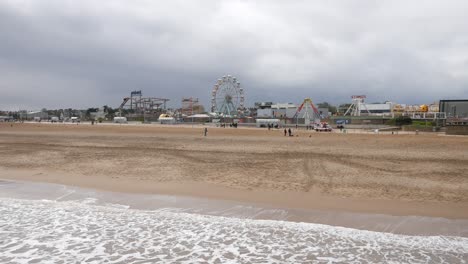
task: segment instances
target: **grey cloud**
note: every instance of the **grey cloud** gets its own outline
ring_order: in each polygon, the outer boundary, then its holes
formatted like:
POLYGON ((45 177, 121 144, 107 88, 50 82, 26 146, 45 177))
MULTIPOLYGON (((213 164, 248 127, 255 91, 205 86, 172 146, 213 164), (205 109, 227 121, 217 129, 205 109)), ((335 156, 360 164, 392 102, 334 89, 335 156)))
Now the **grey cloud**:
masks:
POLYGON ((0 46, 0 108, 87 107, 105 105, 118 106, 121 98, 134 89, 142 89, 146 95, 165 97, 172 99, 171 105, 177 107, 182 96, 198 96, 207 106, 212 86, 216 79, 225 74, 237 75, 246 91, 247 106, 258 100, 298 102, 305 97, 312 97, 314 101, 347 102, 351 94, 367 94, 370 101, 392 100, 402 103, 428 103, 444 98, 468 98, 468 20, 465 15, 468 5, 465 1, 426 1, 422 2, 392 1, 327 1, 323 2, 297 1, 292 3, 281 1, 103 1, 1 1, 0 6, 0 31, 3 37, 0 46))

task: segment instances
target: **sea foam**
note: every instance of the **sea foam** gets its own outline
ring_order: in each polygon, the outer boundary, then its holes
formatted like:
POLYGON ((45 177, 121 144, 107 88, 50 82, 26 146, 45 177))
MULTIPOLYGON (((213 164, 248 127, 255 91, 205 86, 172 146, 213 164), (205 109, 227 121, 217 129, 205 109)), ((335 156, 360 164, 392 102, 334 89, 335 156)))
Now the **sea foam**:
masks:
POLYGON ((76 201, 28 200, 0 198, 0 263, 196 263, 336 263, 340 262, 351 263, 371 262, 376 263, 466 263, 468 259, 468 238, 443 236, 411 236, 367 231, 309 223, 297 223, 282 221, 244 219, 201 215, 160 209, 150 211, 130 209, 114 205, 98 205, 91 199, 76 201))

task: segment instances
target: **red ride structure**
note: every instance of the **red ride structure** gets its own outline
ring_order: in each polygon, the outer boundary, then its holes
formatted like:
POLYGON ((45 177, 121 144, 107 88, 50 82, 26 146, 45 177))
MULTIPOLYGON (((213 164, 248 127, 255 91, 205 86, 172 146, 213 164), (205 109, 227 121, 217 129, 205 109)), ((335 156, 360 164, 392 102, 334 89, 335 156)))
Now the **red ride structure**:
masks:
POLYGON ((293 118, 296 118, 296 124, 298 121, 299 115, 304 109, 304 112, 302 116, 302 118, 304 118, 305 125, 310 125, 311 118, 314 122, 315 123, 320 122, 321 117, 319 112, 316 106, 315 106, 310 98, 305 98, 304 100, 297 110, 293 118))

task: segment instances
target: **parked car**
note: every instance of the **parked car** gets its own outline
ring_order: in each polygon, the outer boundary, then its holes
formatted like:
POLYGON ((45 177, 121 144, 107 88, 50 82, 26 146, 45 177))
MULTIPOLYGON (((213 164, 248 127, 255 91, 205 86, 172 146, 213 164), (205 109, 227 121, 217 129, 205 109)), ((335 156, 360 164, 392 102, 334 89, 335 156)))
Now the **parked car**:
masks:
POLYGON ((317 132, 331 132, 332 130, 332 128, 329 124, 325 122, 320 122, 322 123, 318 123, 314 124, 314 130, 317 132))
POLYGON ((343 120, 339 120, 335 123, 337 124, 337 129, 343 129, 345 128, 344 124, 345 126, 345 121, 343 120))

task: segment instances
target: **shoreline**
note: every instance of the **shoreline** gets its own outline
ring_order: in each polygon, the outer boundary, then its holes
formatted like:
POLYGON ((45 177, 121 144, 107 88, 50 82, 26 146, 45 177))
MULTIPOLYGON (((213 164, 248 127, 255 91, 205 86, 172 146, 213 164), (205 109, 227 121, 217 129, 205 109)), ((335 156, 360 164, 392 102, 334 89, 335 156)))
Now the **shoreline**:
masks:
POLYGON ((108 206, 117 208, 150 211, 179 212, 191 214, 243 219, 281 221, 297 223, 307 223, 369 231, 412 236, 443 236, 468 237, 468 219, 450 219, 438 217, 422 216, 399 216, 376 213, 350 212, 341 210, 319 209, 302 209, 252 202, 246 202, 170 194, 160 194, 136 192, 120 192, 97 189, 77 187, 60 184, 18 180, 0 179, 0 198, 7 198, 33 200, 49 200, 58 202, 95 200, 95 205, 108 206))
POLYGON ((240 202, 294 209, 333 211, 339 211, 351 213, 380 214, 394 216, 410 216, 437 217, 449 219, 468 219, 468 205, 464 203, 412 201, 386 200, 382 199, 364 199, 345 197, 340 197, 325 195, 317 191, 307 192, 280 191, 256 189, 252 190, 235 189, 207 183, 191 182, 155 182, 135 181, 102 176, 90 176, 66 174, 58 172, 48 172, 37 170, 4 169, 0 167, 0 179, 16 181, 24 181, 65 185, 111 192, 134 194, 172 195, 214 200, 240 202))

